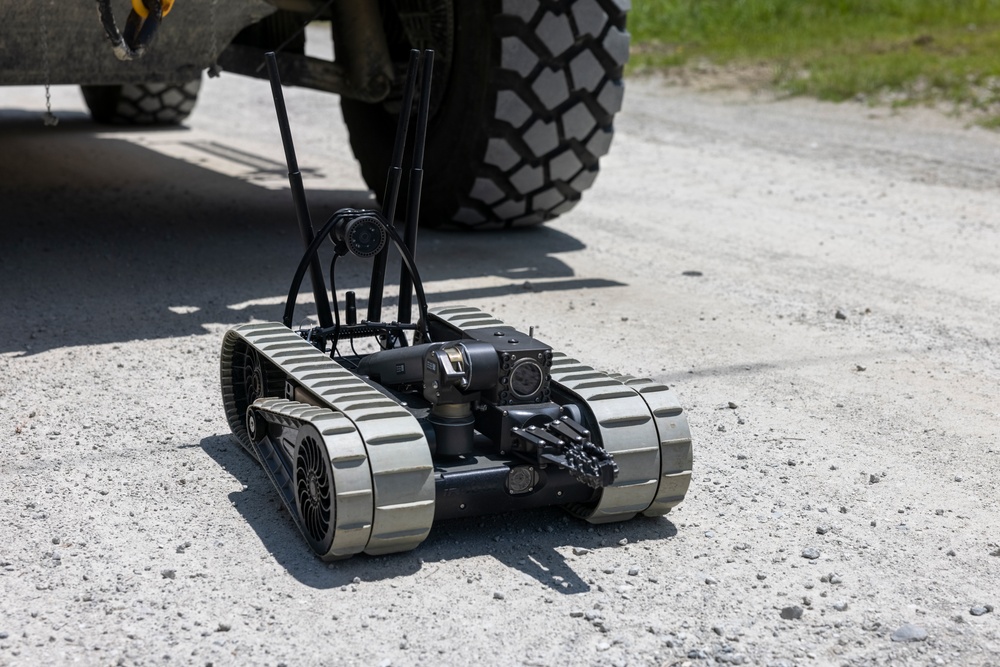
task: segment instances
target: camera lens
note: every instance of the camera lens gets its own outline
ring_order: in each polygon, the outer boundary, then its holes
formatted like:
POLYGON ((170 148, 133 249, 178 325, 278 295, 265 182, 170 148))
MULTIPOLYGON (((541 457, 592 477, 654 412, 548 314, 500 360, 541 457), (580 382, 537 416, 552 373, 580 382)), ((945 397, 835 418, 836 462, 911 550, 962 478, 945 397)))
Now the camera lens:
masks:
POLYGON ((362 216, 352 220, 348 223, 344 240, 352 254, 361 257, 372 257, 382 250, 386 240, 386 233, 377 220, 371 216, 362 216))

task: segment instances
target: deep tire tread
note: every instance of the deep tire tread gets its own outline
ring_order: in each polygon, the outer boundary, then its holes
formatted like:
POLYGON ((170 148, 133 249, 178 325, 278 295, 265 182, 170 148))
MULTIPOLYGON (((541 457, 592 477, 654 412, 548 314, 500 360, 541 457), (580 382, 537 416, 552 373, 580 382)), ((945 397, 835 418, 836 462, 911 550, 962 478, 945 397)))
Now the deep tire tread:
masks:
MULTIPOLYGON (((461 227, 490 229, 538 224, 572 209, 595 180, 600 159, 609 148, 613 118, 621 103, 623 65, 627 55, 626 9, 611 0, 482 0, 476 3, 453 0, 456 16, 456 51, 446 92, 431 121, 425 169, 428 175, 423 196, 423 223, 432 225, 453 224, 461 227)), ((381 107, 342 100, 344 116, 351 133, 351 143, 368 185, 380 196, 383 192, 395 118, 381 107)))
POLYGON ((125 125, 177 125, 188 117, 194 108, 201 85, 201 78, 181 84, 155 83, 125 84, 102 86, 81 86, 83 95, 95 121, 106 124, 125 125))

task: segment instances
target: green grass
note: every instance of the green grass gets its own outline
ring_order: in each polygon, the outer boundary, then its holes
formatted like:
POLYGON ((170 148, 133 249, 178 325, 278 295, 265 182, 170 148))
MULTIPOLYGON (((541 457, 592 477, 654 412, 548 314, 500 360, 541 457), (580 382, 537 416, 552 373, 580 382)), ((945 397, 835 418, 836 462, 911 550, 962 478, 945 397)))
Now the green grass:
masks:
MULTIPOLYGON (((844 100, 861 95, 873 100, 886 99, 895 103, 952 102, 959 108, 985 111, 989 117, 1000 116, 1000 0, 634 0, 628 24, 634 41, 630 70, 674 67, 705 60, 727 65, 768 65, 773 68, 775 85, 794 94, 806 94, 829 100, 844 100)), ((987 117, 987 124, 1000 124, 987 117)))

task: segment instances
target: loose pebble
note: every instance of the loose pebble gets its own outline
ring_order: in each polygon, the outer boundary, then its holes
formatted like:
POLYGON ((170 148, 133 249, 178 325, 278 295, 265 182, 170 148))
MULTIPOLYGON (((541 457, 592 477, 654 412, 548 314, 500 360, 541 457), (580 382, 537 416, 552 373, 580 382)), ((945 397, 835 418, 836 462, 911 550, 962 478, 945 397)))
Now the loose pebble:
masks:
POLYGON ((891 634, 890 639, 896 642, 908 642, 923 641, 927 639, 928 633, 922 627, 912 624, 906 623, 891 634))
POLYGON ((803 608, 797 605, 782 607, 780 614, 781 618, 787 620, 797 620, 802 618, 803 612, 803 608))
POLYGON ((819 558, 821 554, 819 550, 813 547, 806 547, 801 553, 802 557, 810 560, 814 560, 819 558))
POLYGON ((982 616, 988 613, 991 613, 995 608, 991 605, 976 605, 970 609, 969 613, 974 616, 982 616))

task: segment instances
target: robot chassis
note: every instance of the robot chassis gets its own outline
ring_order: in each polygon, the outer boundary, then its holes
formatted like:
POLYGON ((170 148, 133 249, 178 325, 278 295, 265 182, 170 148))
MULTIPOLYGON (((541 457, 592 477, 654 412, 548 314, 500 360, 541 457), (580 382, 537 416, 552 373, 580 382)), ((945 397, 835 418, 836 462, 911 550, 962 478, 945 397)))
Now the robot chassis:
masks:
POLYGON ((267 59, 300 230, 307 248, 291 285, 282 323, 255 323, 232 327, 223 338, 220 381, 227 420, 240 444, 259 461, 310 547, 325 561, 362 553, 377 555, 414 549, 426 538, 435 521, 556 505, 591 523, 621 522, 637 515, 660 516, 682 501, 690 483, 692 460, 690 432, 683 409, 670 389, 651 380, 597 371, 471 306, 428 309, 414 258, 433 52, 413 52, 411 58, 383 211, 340 209, 316 235, 308 215, 273 54, 267 59), (327 237, 335 243, 330 282, 338 256, 374 257, 367 320, 357 321, 355 293, 347 292, 344 324, 340 320, 335 284, 331 309, 317 252, 327 237), (393 221, 408 123, 418 76, 421 88, 410 176, 405 242, 388 221, 393 221), (398 321, 382 323, 381 305, 388 240, 402 256, 398 321), (307 270, 311 277, 320 326, 296 332, 290 329, 297 292, 307 270), (339 355, 340 342, 375 337, 382 349, 369 354, 339 355), (411 294, 415 288, 420 318, 411 325, 411 294))

